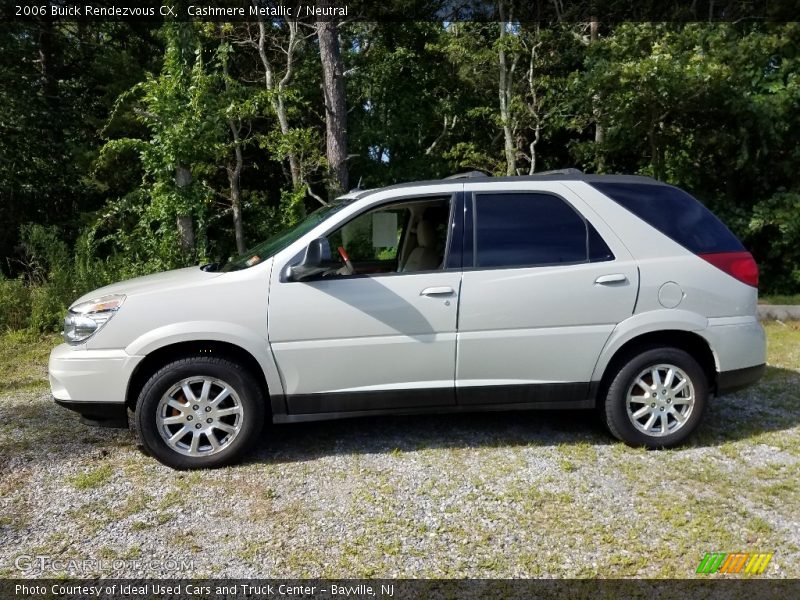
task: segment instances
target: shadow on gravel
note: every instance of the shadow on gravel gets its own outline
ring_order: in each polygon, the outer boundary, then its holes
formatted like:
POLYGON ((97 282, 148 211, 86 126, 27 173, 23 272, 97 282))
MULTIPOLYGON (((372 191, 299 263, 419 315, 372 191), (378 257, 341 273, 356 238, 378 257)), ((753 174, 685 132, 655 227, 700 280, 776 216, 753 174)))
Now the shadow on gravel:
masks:
POLYGON ((247 462, 290 462, 311 460, 324 456, 418 451, 428 449, 489 448, 587 443, 592 445, 613 443, 613 439, 605 431, 601 423, 593 411, 530 411, 402 416, 369 417, 322 422, 269 426, 265 433, 265 438, 247 462))
MULTIPOLYGON (((280 463, 308 461, 325 456, 417 451, 427 449, 491 448, 590 444, 603 445, 618 443, 607 432, 595 412, 590 410, 560 411, 530 411, 445 414, 414 416, 372 417, 266 427, 263 439, 245 461, 249 463, 280 463)), ((135 452, 132 434, 126 430, 97 428, 81 424, 74 414, 53 404, 49 397, 35 393, 21 397, 3 397, 0 401, 0 421, 7 424, 0 439, 0 461, 22 453, 26 460, 53 462, 68 461, 79 455, 102 458, 105 454, 125 448, 135 452)), ((800 372, 769 366, 764 377, 756 386, 729 396, 712 400, 701 427, 688 443, 692 447, 712 447, 728 442, 748 439, 766 433, 783 431, 800 425, 800 372)))
MULTIPOLYGON (((440 448, 465 448, 531 446, 549 446, 561 444, 582 444, 603 445, 616 443, 593 410, 558 411, 532 411, 469 413, 387 417, 370 417, 323 422, 268 426, 263 441, 246 462, 273 462, 278 463, 313 460, 321 456, 402 452, 440 448)), ((716 446, 727 442, 745 439, 764 433, 782 431, 800 425, 800 372, 768 366, 764 379, 755 386, 732 395, 712 399, 700 429, 688 442, 688 446, 716 446)))
POLYGON ((695 446, 716 446, 725 443, 748 439, 763 434, 784 431, 800 425, 800 372, 790 369, 768 366, 764 376, 756 385, 731 395, 713 399, 704 417, 704 421, 691 443, 695 446))

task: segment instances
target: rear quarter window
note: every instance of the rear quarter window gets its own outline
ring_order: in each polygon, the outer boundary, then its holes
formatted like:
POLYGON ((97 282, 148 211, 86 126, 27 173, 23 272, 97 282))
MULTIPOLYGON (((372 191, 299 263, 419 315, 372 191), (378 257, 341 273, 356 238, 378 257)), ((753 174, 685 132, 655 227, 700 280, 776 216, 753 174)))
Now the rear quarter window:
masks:
POLYGON ((673 240, 694 253, 698 254, 743 251, 744 247, 731 231, 709 210, 691 195, 678 188, 668 185, 592 182, 592 186, 673 240))

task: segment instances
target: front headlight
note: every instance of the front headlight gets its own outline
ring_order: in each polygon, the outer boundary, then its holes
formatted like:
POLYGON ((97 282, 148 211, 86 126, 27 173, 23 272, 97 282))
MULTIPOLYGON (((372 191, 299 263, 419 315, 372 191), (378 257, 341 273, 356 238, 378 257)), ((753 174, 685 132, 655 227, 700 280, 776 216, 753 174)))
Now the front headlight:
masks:
POLYGON ((105 325, 122 305, 126 297, 121 294, 114 294, 77 304, 70 308, 64 322, 64 340, 70 344, 78 344, 87 340, 105 325))

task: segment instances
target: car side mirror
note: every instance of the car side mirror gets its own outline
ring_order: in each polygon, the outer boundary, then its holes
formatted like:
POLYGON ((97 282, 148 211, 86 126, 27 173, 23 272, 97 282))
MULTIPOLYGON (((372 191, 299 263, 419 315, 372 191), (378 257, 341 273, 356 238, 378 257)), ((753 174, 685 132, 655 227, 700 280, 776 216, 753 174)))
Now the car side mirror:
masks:
POLYGON ((338 266, 336 262, 332 260, 330 245, 327 239, 323 237, 314 240, 308 245, 301 261, 299 264, 289 267, 287 275, 290 281, 301 281, 322 273, 330 269, 338 266))

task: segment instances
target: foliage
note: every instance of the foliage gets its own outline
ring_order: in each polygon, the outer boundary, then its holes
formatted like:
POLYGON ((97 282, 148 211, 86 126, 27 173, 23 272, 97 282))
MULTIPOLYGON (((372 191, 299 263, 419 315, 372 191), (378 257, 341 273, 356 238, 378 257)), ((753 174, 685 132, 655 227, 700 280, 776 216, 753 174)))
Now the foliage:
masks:
POLYGON ((0 331, 10 329, 14 330, 26 328, 29 324, 30 310, 30 289, 21 278, 13 279, 7 279, 0 273, 0 331))
POLYGON ((68 239, 75 239, 85 223, 83 214, 97 209, 104 202, 104 194, 130 185, 120 177, 130 169, 126 168, 99 182, 92 177, 92 165, 100 147, 98 134, 119 94, 141 80, 145 70, 151 66, 158 49, 150 26, 140 23, 107 22, 85 27, 75 23, 45 20, 0 24, 0 128, 0 207, 3 225, 0 229, 0 256, 4 257, 0 266, 7 274, 16 275, 20 225, 27 222, 59 226, 68 239))
POLYGON ((788 294, 800 289, 800 194, 796 193, 781 192, 763 201, 757 203, 753 209, 753 215, 748 225, 749 237, 756 239, 765 249, 761 262, 761 274, 771 283, 770 287, 777 294, 788 294))
POLYGON ((10 328, 24 324, 37 331, 59 331, 66 309, 76 298, 92 290, 122 279, 130 278, 152 271, 152 265, 140 265, 135 262, 135 246, 132 241, 128 247, 134 250, 130 253, 114 252, 103 258, 98 258, 98 241, 92 236, 93 230, 89 229, 77 242, 73 250, 63 240, 61 233, 54 226, 25 225, 21 233, 23 256, 23 275, 17 280, 0 280, 0 305, 10 328))
MULTIPOLYGON (((57 328, 63 309, 81 293, 115 280, 204 261, 223 260, 234 254, 232 167, 241 159, 238 188, 240 231, 248 245, 290 225, 326 197, 325 112, 319 59, 313 37, 271 20, 261 55, 256 23, 180 23, 152 24, 39 22, 4 24, 0 37, 0 199, 4 225, 0 230, 3 278, 0 282, 0 327, 57 328), (179 216, 190 219, 193 245, 186 249, 186 231, 177 227, 179 216), (272 87, 265 84, 265 63, 274 66, 272 87), (291 77, 278 89, 287 68, 291 38, 291 77), (286 113, 279 124, 278 103, 286 113)), ((343 23, 340 32, 347 88, 350 181, 371 187, 477 169, 499 174, 507 171, 504 125, 509 129, 517 173, 571 167, 592 171, 648 174, 686 188, 714 210, 740 236, 760 264, 764 292, 791 294, 800 292, 800 182, 795 171, 800 158, 800 26, 796 23, 602 23, 592 31, 588 23, 516 23, 511 15, 509 23, 455 22, 343 23), (500 50, 509 66, 508 119, 501 118, 498 99, 500 50)))
POLYGON ((131 206, 130 200, 147 196, 148 203, 131 207, 140 214, 135 227, 136 234, 145 237, 145 246, 151 247, 145 261, 158 261, 168 268, 180 266, 205 254, 202 231, 210 198, 209 190, 201 184, 203 176, 208 174, 212 160, 224 150, 225 126, 218 104, 226 99, 216 93, 214 77, 209 74, 203 58, 203 49, 193 23, 165 24, 164 31, 166 48, 162 70, 158 76, 150 75, 119 98, 118 106, 128 101, 134 101, 133 112, 148 131, 148 139, 125 138, 110 140, 101 150, 101 160, 113 161, 117 154, 129 152, 137 155, 141 162, 143 174, 138 194, 126 197, 126 205, 131 206), (196 247, 186 256, 173 225, 182 214, 200 225, 201 234, 195 238, 196 247))

